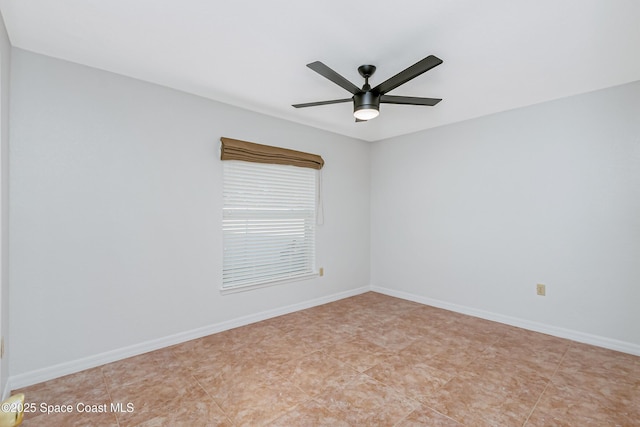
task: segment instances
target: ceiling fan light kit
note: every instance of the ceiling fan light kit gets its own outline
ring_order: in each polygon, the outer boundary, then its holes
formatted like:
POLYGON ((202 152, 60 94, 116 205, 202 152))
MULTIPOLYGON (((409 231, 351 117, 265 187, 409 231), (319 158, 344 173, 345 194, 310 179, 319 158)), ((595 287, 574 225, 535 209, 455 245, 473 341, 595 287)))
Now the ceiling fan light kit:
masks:
POLYGON ((359 74, 365 79, 365 83, 361 89, 321 62, 317 61, 306 65, 311 69, 319 74, 350 92, 354 96, 350 98, 291 105, 296 108, 300 108, 339 103, 352 101, 354 106, 354 116, 357 122, 368 121, 378 116, 380 103, 412 105, 433 106, 442 100, 435 98, 427 98, 385 95, 390 91, 442 63, 442 60, 434 56, 430 55, 373 88, 368 84, 368 79, 372 76, 376 69, 374 65, 362 65, 358 69, 359 74))
POLYGON ((364 107, 360 109, 355 108, 357 109, 354 111, 354 116, 357 120, 362 121, 367 121, 377 117, 379 114, 379 110, 374 108, 364 108, 364 107))

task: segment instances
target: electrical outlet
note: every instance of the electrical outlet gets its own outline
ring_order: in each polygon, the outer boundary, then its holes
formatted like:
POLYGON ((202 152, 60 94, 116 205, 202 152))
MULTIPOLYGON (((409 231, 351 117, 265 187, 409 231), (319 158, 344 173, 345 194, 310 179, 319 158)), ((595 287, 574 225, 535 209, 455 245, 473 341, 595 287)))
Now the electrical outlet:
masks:
POLYGON ((324 270, 323 267, 320 267, 319 270, 319 275, 321 278, 324 274, 324 270))
POLYGON ((541 296, 545 296, 546 294, 546 286, 543 284, 537 284, 537 288, 536 286, 537 291, 537 295, 541 296))

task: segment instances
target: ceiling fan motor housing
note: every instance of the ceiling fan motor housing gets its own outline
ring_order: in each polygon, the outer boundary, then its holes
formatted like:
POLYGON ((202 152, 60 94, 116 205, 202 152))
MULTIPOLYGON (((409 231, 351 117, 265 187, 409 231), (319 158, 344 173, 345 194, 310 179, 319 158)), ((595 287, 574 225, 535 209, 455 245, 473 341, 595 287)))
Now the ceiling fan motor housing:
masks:
POLYGON ((366 109, 370 109, 379 110, 380 100, 380 96, 370 91, 365 92, 359 92, 353 96, 354 108, 354 112, 359 110, 366 109))

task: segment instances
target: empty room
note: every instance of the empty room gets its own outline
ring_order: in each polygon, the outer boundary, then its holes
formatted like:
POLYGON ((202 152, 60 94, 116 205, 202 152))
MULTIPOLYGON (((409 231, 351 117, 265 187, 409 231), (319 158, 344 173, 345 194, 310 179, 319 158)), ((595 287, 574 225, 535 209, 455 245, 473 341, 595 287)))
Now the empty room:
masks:
POLYGON ((3 394, 0 427, 9 426, 635 426, 640 425, 640 16, 640 2, 632 0, 340 1, 93 1, 0 0, 0 386, 3 394))

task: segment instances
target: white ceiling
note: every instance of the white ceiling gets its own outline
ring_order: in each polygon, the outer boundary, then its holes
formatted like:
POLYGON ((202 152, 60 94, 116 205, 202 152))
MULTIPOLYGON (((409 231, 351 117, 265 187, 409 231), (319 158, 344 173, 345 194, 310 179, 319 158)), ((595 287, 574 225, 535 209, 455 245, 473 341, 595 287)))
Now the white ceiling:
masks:
POLYGON ((12 44, 16 47, 141 79, 281 118, 365 140, 377 140, 580 93, 640 80, 640 1, 634 0, 290 0, 0 0, 0 6, 12 44), (389 93, 395 95, 444 98, 436 107, 426 107, 382 104, 380 117, 365 123, 354 123, 351 103, 293 109, 290 104, 351 97, 349 93, 304 66, 318 59, 360 87, 364 82, 357 72, 358 65, 373 64, 379 68, 370 82, 372 87, 430 54, 440 57, 444 63, 389 93))

